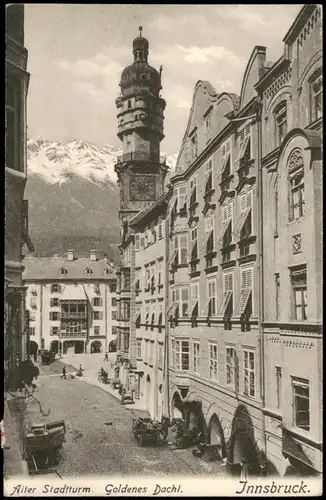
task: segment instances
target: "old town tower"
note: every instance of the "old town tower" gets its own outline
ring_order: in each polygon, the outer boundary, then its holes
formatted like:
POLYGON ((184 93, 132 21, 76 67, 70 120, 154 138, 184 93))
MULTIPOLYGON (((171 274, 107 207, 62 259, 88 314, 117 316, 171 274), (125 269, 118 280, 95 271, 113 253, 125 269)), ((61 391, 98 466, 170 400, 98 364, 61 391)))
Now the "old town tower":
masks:
POLYGON ((148 64, 149 43, 147 39, 142 36, 142 27, 139 27, 140 34, 133 42, 133 48, 134 62, 123 70, 120 83, 121 92, 116 101, 118 112, 118 136, 122 143, 123 154, 117 160, 115 170, 118 176, 120 191, 120 219, 123 225, 131 217, 141 210, 145 209, 158 199, 163 194, 163 183, 167 168, 164 161, 160 156, 160 143, 164 137, 163 130, 163 113, 166 103, 160 96, 161 87, 161 67, 159 72, 148 64))

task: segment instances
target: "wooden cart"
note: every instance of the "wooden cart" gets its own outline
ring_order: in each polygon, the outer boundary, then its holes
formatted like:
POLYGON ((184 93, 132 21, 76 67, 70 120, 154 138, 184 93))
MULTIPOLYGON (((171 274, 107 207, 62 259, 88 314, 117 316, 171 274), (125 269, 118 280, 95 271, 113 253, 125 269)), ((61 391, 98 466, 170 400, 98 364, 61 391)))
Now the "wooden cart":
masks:
POLYGON ((132 430, 133 434, 136 438, 138 440, 139 446, 143 446, 143 444, 148 443, 153 443, 159 446, 160 440, 160 436, 162 428, 160 424, 153 421, 149 418, 144 418, 141 417, 133 419, 133 423, 132 430))
POLYGON ((50 472, 49 467, 57 465, 59 460, 58 452, 62 447, 65 440, 66 429, 64 421, 58 421, 47 424, 38 424, 30 426, 24 436, 24 449, 30 474, 37 474, 46 471, 50 472))
POLYGON ((42 364, 44 365, 48 365, 54 361, 55 359, 55 353, 50 351, 43 351, 41 354, 42 364))

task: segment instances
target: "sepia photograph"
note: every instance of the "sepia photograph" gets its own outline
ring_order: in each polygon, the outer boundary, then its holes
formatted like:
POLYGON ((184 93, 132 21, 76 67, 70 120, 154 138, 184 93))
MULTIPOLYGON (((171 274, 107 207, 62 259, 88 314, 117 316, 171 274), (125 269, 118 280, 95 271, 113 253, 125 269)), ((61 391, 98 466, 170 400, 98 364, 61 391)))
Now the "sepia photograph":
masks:
POLYGON ((28 4, 12 3, 5 6, 5 136, 4 389, 1 436, 5 496, 265 496, 322 494, 323 407, 322 312, 323 258, 322 115, 322 6, 318 4, 28 4))

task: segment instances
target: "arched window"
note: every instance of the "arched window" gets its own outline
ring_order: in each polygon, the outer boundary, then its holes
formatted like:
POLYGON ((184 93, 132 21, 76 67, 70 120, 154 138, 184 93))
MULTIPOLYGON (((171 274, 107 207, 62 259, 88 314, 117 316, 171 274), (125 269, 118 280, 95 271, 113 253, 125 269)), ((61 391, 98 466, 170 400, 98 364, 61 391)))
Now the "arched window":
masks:
POLYGON ((313 74, 309 80, 310 88, 310 123, 316 120, 322 116, 322 103, 323 99, 322 78, 322 69, 318 68, 313 74))
POLYGON ((280 146, 281 145, 283 140, 287 133, 287 105, 285 100, 284 100, 277 106, 274 112, 275 120, 275 146, 276 148, 280 146))
POLYGON ((288 166, 289 192, 289 221, 297 220, 304 216, 305 212, 305 201, 304 178, 304 162, 303 155, 301 149, 297 148, 289 155, 288 166))

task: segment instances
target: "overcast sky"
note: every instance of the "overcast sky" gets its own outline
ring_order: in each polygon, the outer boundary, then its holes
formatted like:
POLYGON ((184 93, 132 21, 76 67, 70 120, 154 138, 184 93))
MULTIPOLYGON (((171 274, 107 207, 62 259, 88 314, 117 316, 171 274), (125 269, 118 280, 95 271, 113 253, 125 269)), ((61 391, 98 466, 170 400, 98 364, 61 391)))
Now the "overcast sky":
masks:
POLYGON ((116 134, 117 126, 115 100, 119 93, 119 78, 124 67, 133 62, 132 41, 138 34, 138 26, 143 25, 143 34, 150 42, 149 63, 158 69, 163 64, 163 96, 167 102, 165 114, 165 138, 162 144, 162 151, 173 154, 178 151, 186 126, 194 88, 198 80, 209 80, 218 93, 225 91, 240 93, 241 82, 247 61, 255 45, 267 46, 267 60, 274 61, 282 55, 283 46, 282 39, 302 5, 165 5, 119 4, 113 5, 25 4, 25 44, 28 50, 28 70, 31 74, 28 101, 28 137, 65 141, 77 138, 99 145, 121 146, 116 134))

